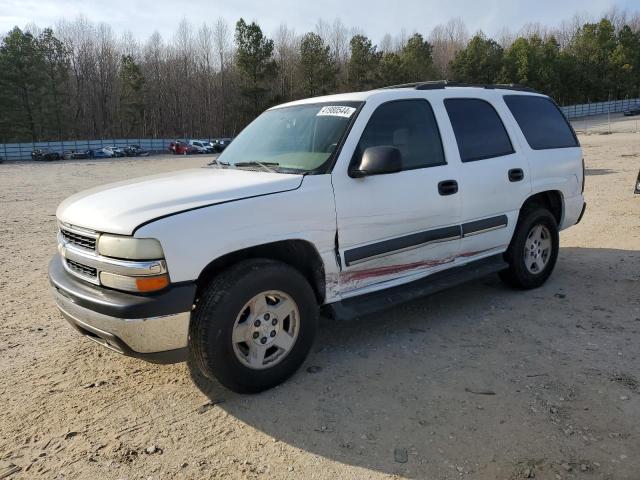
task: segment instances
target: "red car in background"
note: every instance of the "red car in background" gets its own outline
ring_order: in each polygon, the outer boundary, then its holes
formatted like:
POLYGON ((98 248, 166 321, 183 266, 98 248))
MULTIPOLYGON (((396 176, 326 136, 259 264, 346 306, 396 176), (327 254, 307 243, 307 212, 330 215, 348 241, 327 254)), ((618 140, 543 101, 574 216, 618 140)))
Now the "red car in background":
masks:
POLYGON ((195 148, 184 141, 178 140, 169 144, 169 150, 175 155, 179 154, 181 155, 185 155, 198 153, 195 148))

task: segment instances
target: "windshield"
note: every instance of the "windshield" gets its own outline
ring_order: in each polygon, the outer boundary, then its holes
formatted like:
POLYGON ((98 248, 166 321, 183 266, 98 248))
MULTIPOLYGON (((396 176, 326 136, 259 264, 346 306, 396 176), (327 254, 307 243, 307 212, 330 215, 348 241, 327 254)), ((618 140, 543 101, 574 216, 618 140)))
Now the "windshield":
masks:
POLYGON ((249 167, 259 164, 268 165, 271 170, 292 170, 304 173, 318 170, 330 160, 349 124, 355 114, 360 103, 356 102, 341 102, 340 104, 334 103, 312 104, 287 107, 266 111, 245 128, 237 138, 223 151, 218 162, 223 165, 234 165, 238 167, 249 167))

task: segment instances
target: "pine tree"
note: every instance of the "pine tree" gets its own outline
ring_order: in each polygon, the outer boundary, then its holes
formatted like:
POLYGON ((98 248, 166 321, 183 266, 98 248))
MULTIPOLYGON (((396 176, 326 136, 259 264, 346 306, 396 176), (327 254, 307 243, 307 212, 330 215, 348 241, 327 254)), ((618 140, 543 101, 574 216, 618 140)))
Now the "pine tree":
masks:
POLYGON ((315 33, 307 33, 302 39, 300 46, 300 73, 302 78, 303 90, 305 96, 315 96, 321 94, 326 94, 334 87, 334 83, 336 72, 335 67, 335 63, 330 54, 330 47, 325 45, 321 37, 315 33))
POLYGON ((237 22, 235 37, 237 47, 236 58, 236 63, 243 81, 242 93, 249 101, 248 113, 252 117, 258 114, 268 103, 268 96, 270 89, 270 82, 277 76, 277 62, 272 58, 274 46, 273 40, 266 38, 261 29, 255 22, 248 24, 242 18, 237 22))

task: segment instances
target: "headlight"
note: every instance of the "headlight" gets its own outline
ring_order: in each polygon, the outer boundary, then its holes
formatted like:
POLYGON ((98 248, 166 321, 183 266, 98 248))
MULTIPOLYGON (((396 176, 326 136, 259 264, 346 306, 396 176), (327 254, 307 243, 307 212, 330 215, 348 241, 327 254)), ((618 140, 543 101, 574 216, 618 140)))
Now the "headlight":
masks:
POLYGON ((103 234, 98 238, 98 253, 105 256, 115 258, 137 260, 148 260, 161 259, 165 256, 159 241, 155 239, 144 239, 122 236, 103 234))

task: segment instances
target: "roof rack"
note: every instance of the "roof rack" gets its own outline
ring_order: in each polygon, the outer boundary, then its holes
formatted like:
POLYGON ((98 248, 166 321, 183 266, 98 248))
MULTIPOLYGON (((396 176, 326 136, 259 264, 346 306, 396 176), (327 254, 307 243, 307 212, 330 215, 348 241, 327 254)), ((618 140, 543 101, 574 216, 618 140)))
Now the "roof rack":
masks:
POLYGON ((387 89, 408 88, 418 90, 424 90, 443 89, 449 87, 469 87, 491 89, 501 89, 519 91, 524 91, 534 93, 541 93, 534 89, 526 86, 515 84, 473 84, 449 81, 450 80, 437 80, 435 81, 416 82, 382 87, 382 89, 387 89))

